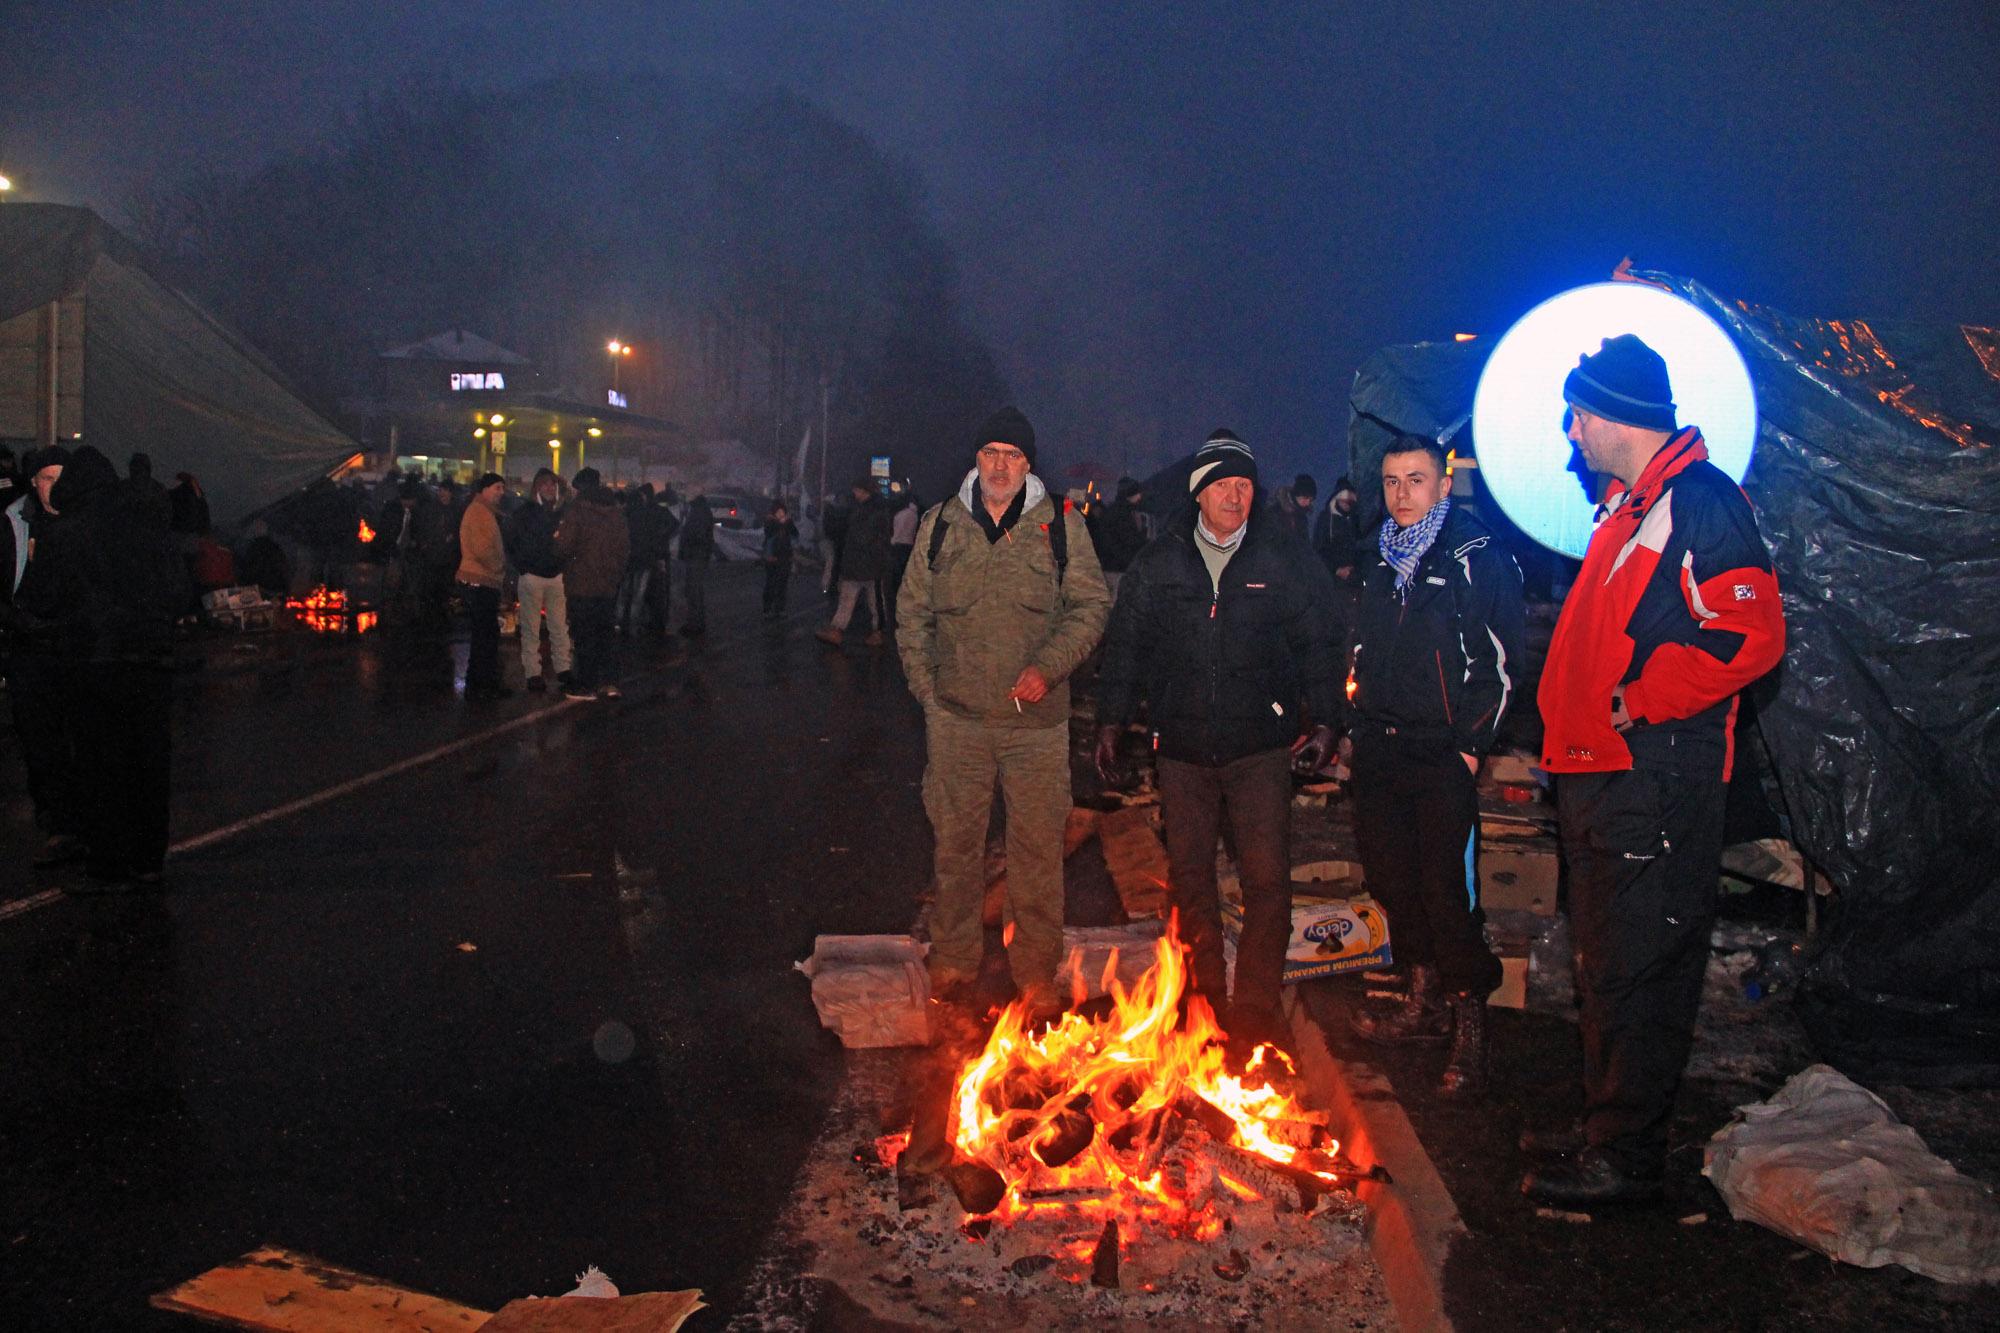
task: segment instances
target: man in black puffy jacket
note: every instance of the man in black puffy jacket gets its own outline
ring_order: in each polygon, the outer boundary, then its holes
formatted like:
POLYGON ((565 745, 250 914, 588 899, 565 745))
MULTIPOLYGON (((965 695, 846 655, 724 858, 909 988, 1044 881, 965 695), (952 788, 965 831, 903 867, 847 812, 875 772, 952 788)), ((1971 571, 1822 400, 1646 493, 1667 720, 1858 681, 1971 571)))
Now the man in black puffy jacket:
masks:
POLYGON ((1441 1090, 1447 1096, 1469 1096, 1484 1088, 1486 1072, 1485 1004, 1503 973, 1484 939, 1476 873, 1477 770, 1514 695, 1523 619, 1520 572, 1512 559, 1474 514, 1452 505, 1445 453, 1431 440, 1407 436, 1392 441, 1381 465, 1386 518, 1363 569, 1349 715, 1356 835, 1367 884, 1389 916, 1393 953, 1411 972, 1409 997, 1387 1011, 1362 1011, 1353 1022, 1360 1036, 1381 1042, 1452 1041, 1441 1090))
POLYGON ((1339 668, 1326 609, 1331 593, 1323 568, 1273 514, 1255 511, 1258 470, 1247 444, 1219 428, 1196 454, 1190 476, 1190 510, 1135 558, 1124 578, 1111 619, 1099 681, 1097 763, 1108 779, 1116 763, 1116 739, 1144 703, 1155 734, 1170 890, 1192 958, 1194 989, 1219 1007, 1227 991, 1214 854, 1223 818, 1229 821, 1243 895, 1244 922, 1225 1027, 1238 1050, 1279 1036, 1276 1015, 1291 912, 1289 837, 1292 763, 1315 770, 1326 757, 1339 707, 1339 668))

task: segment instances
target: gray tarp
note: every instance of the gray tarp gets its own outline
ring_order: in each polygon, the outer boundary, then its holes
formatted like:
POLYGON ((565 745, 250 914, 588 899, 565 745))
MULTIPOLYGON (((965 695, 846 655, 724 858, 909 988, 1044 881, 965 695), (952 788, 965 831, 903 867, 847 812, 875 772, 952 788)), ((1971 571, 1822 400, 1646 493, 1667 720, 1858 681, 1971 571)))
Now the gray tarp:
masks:
MULTIPOLYGON (((1759 689, 1758 731, 1774 770, 1791 839, 1841 890, 1800 990, 1801 1010, 1822 1053, 1861 1079, 1948 1084, 2000 1084, 2000 456, 2000 333, 1989 327, 1799 318, 1720 298, 1689 279, 1646 274, 1707 312, 1729 333, 1748 363, 1760 406, 1756 453, 1746 482, 1782 588, 1789 633, 1784 664, 1759 689)), ((1464 419, 1490 342, 1385 349, 1362 366, 1351 397, 1356 476, 1389 428, 1434 435, 1464 419)))
POLYGON ((82 299, 84 335, 82 397, 84 438, 121 466, 132 451, 148 452, 163 482, 186 470, 199 478, 217 524, 233 523, 326 475, 361 448, 300 400, 261 355, 188 297, 157 277, 134 245, 86 209, 40 203, 0 206, 0 321, 57 301, 82 299))

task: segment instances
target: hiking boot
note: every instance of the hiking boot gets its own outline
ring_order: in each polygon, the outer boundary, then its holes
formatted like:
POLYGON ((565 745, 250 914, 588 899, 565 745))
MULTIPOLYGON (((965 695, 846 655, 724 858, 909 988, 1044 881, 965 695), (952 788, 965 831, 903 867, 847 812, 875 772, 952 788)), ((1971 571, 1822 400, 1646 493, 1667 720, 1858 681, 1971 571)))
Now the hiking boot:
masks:
POLYGON ((527 691, 538 693, 545 692, 547 688, 547 682, 542 676, 536 675, 527 678, 524 684, 527 691))
POLYGON ((566 690, 574 684, 574 672, 569 670, 557 672, 556 681, 557 685, 566 690))
POLYGON ((829 627, 822 627, 814 632, 815 637, 821 641, 831 646, 840 647, 843 641, 843 635, 840 630, 829 627))
POLYGON ((1451 1014, 1445 1003, 1437 971, 1431 965, 1415 965, 1411 968, 1409 990, 1405 997, 1378 1008, 1363 1008, 1350 1017, 1350 1029, 1364 1040, 1378 1044, 1441 1043, 1449 1039, 1452 1031, 1451 1014))
POLYGON ((1470 993, 1453 993, 1446 999, 1453 1030, 1450 1054, 1438 1088, 1439 1094, 1448 1099, 1469 1099, 1484 1094, 1488 1083, 1488 1041, 1485 997, 1470 993))
POLYGON ((1565 1207, 1636 1204, 1657 1201, 1662 1195, 1662 1184, 1658 1175, 1637 1175, 1622 1168, 1599 1150, 1592 1147, 1573 1159, 1549 1163, 1531 1170, 1521 1181, 1521 1193, 1540 1203, 1565 1207))

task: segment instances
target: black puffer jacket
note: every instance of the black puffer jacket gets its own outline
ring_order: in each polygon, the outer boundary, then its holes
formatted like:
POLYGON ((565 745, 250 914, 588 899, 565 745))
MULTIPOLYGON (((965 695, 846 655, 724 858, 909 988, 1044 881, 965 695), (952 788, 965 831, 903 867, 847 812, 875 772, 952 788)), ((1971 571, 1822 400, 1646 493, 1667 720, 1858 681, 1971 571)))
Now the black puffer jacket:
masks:
POLYGON ((1435 541, 1420 561, 1405 604, 1395 593, 1395 572, 1373 544, 1366 548, 1353 668, 1355 687, 1350 706, 1349 729, 1363 735, 1393 734, 1411 751, 1440 756, 1454 751, 1481 757, 1490 749, 1501 718, 1514 701, 1522 664, 1522 580, 1517 564, 1475 514, 1454 505, 1435 541))
POLYGON ((1161 757, 1214 766, 1292 743, 1310 723, 1332 723, 1338 718, 1340 669, 1328 606, 1334 592, 1319 562, 1267 511, 1259 510, 1215 588, 1195 544, 1193 508, 1141 551, 1124 576, 1109 627, 1098 689, 1099 724, 1126 724, 1146 703, 1161 757))

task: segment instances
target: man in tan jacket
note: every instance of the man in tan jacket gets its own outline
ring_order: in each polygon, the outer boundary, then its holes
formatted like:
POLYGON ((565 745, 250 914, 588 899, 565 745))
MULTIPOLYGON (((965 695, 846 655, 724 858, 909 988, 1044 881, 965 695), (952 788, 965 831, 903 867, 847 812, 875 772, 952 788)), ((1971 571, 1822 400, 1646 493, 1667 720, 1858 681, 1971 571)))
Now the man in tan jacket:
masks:
POLYGON ((984 855, 996 776, 1006 805, 1008 959, 1016 987, 1035 1018, 1052 1016, 1063 1007, 1053 982, 1061 958, 1064 899, 1061 842, 1072 801, 1068 759, 1069 675, 1096 646, 1109 613, 1109 595, 1082 517, 1052 500, 1034 471, 1036 436, 1020 411, 1006 407, 989 418, 977 436, 976 463, 956 495, 923 515, 897 603, 897 644, 910 689, 924 708, 927 729, 926 808, 934 828, 937 895, 931 922, 930 970, 934 992, 947 1000, 964 997, 981 968, 984 855))
POLYGON ((470 635, 465 687, 469 698, 503 698, 513 693, 502 684, 499 654, 499 606, 507 562, 497 513, 507 490, 504 476, 488 472, 477 481, 459 525, 460 563, 456 575, 469 616, 470 635))

